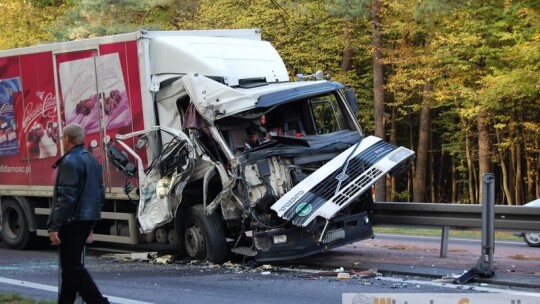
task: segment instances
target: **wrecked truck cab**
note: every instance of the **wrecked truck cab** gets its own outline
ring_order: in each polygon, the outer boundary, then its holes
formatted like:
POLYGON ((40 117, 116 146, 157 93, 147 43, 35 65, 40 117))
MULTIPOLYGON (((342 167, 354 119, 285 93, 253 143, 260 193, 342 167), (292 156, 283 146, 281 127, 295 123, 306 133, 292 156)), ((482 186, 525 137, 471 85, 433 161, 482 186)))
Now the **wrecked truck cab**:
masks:
MULTIPOLYGON (((268 261, 298 258, 371 237, 373 233, 366 206, 372 202, 370 189, 379 178, 402 167, 407 167, 414 153, 407 149, 391 145, 373 136, 364 136, 346 99, 344 87, 337 82, 325 81, 274 83, 253 82, 233 88, 198 74, 187 74, 177 81, 176 85, 182 85, 185 92, 179 100, 176 114, 182 122, 182 130, 176 131, 186 143, 186 152, 176 151, 181 155, 173 157, 192 164, 189 169, 177 168, 173 172, 182 175, 183 187, 174 187, 173 175, 165 176, 157 168, 138 173, 138 184, 156 192, 140 197, 138 219, 148 231, 174 220, 182 253, 193 259, 209 259, 215 262, 226 261, 230 252, 253 257, 258 261, 268 261), (164 191, 163 184, 172 186, 164 191), (184 196, 182 190, 191 193, 184 196)), ((149 163, 155 164, 164 160, 158 151, 149 163)), ((139 133, 116 137, 124 140, 139 133)), ((167 140, 161 139, 161 147, 168 145, 167 140)), ((129 151, 133 157, 140 159, 134 151, 129 151)))

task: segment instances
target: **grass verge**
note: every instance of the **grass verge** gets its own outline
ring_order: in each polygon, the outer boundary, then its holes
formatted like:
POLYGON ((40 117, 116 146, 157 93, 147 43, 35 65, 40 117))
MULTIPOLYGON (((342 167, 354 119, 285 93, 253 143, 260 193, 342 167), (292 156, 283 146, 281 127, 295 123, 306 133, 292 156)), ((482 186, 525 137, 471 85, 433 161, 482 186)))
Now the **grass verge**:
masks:
POLYGON ((0 293, 0 303, 7 304, 52 304, 56 303, 55 301, 33 300, 34 299, 25 298, 20 295, 16 293, 0 293))
MULTIPOLYGON (((442 232, 442 228, 423 228, 395 226, 377 226, 373 228, 375 234, 390 234, 407 235, 426 236, 441 237, 442 232)), ((449 237, 454 238, 477 239, 481 239, 481 230, 473 229, 463 229, 451 228, 449 232, 449 237)), ((507 231, 495 231, 495 240, 518 241, 522 241, 522 238, 513 235, 513 232, 507 231)))

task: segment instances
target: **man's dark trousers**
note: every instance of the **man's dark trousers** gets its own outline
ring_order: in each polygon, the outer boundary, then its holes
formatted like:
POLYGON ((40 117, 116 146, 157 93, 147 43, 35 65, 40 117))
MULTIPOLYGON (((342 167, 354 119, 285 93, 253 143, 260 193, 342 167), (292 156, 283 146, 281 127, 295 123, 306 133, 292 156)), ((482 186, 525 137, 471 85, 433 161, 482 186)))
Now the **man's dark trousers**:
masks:
POLYGON ((109 303, 107 298, 103 297, 100 292, 89 273, 85 268, 82 262, 82 255, 85 244, 94 224, 94 221, 79 221, 65 225, 60 228, 59 235, 61 242, 59 246, 60 264, 62 271, 62 282, 58 299, 58 303, 62 304, 67 303, 71 304, 75 301, 77 292, 87 304, 109 303))

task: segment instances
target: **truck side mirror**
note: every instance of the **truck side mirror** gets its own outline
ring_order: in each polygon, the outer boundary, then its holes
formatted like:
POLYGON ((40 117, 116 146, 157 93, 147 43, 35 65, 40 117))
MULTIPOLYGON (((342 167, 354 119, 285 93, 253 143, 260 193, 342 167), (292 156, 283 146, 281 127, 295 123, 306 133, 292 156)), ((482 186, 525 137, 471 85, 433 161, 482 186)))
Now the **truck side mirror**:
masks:
POLYGON ((121 171, 129 177, 135 176, 137 172, 137 167, 133 163, 129 162, 127 156, 119 149, 113 145, 109 145, 106 149, 107 154, 110 162, 113 166, 121 171))
POLYGON ((356 95, 354 89, 350 88, 349 88, 345 90, 345 95, 347 102, 349 105, 355 117, 358 113, 358 105, 356 95))

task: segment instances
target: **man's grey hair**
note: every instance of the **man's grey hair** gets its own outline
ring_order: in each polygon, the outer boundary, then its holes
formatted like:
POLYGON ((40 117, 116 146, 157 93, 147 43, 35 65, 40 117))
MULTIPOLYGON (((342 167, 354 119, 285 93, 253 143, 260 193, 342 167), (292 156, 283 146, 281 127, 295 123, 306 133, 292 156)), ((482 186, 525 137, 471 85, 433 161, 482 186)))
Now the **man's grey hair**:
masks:
POLYGON ((63 135, 68 137, 70 143, 74 145, 79 145, 84 143, 85 137, 85 132, 81 125, 80 125, 76 123, 71 123, 66 125, 63 129, 63 135))

